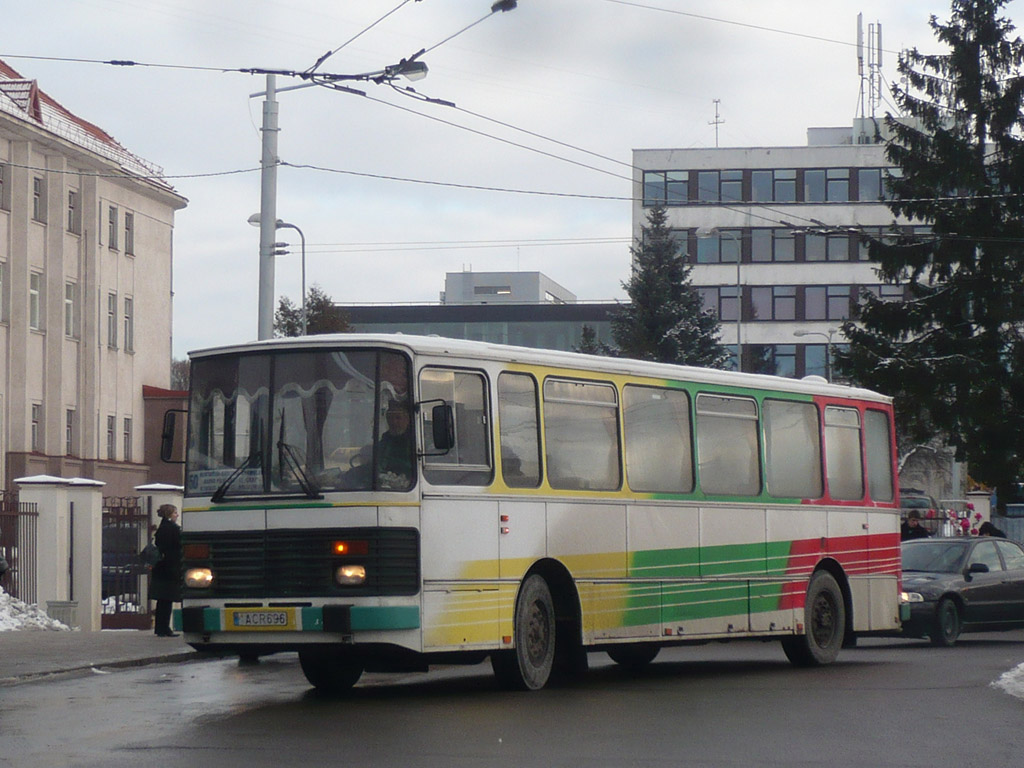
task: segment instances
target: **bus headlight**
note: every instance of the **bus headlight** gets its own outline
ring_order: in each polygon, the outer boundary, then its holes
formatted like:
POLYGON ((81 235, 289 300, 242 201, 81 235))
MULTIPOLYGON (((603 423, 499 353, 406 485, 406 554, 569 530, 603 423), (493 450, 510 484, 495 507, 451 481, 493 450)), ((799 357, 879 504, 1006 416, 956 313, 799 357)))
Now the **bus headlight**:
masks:
POLYGON ((186 586, 192 588, 208 588, 212 585, 213 577, 211 568, 190 568, 186 570, 184 580, 186 586))
POLYGON ((362 585, 366 580, 366 568, 362 565, 344 565, 337 567, 335 573, 335 579, 338 585, 345 586, 351 586, 362 585))

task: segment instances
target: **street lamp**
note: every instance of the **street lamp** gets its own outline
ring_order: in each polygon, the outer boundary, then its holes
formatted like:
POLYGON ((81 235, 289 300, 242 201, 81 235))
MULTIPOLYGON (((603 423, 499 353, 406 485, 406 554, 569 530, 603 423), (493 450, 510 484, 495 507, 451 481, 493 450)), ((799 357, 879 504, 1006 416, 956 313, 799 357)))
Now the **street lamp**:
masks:
MULTIPOLYGON (((275 225, 275 229, 293 229, 299 233, 301 244, 301 334, 304 337, 307 333, 306 271, 306 243, 303 231, 296 225, 277 219, 275 225)), ((249 217, 248 223, 257 227, 261 226, 261 216, 258 212, 249 217)), ((274 242, 274 255, 285 255, 280 249, 286 247, 287 243, 274 242)))
POLYGON ((741 275, 742 255, 742 236, 731 230, 715 228, 704 228, 696 230, 696 236, 701 239, 724 236, 732 239, 736 244, 736 278, 735 282, 737 299, 736 335, 736 370, 742 373, 742 353, 741 332, 743 300, 741 275))
POLYGON ((795 337, 819 336, 826 339, 826 355, 825 366, 826 380, 832 382, 832 359, 833 337, 840 329, 830 328, 826 331, 811 331, 799 330, 792 332, 795 337))

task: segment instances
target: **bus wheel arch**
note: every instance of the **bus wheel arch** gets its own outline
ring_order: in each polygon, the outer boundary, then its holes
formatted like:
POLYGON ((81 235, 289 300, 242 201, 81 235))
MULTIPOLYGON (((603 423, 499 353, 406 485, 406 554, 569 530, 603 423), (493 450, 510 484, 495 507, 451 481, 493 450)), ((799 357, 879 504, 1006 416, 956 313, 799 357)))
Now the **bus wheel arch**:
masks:
POLYGON ((565 679, 577 676, 586 670, 586 654, 582 644, 582 626, 579 596, 571 576, 562 564, 554 560, 543 560, 535 564, 523 577, 516 600, 513 628, 513 649, 495 652, 491 655, 492 667, 501 684, 506 687, 519 690, 539 690, 551 679, 565 679))

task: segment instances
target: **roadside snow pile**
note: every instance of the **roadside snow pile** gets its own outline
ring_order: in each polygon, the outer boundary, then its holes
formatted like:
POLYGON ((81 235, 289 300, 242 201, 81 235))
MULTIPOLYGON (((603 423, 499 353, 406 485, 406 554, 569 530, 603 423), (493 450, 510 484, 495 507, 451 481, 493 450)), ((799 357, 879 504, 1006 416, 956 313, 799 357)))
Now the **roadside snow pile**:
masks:
POLYGON ((18 630, 49 630, 70 631, 69 627, 62 623, 49 617, 44 610, 35 605, 29 605, 9 595, 0 587, 0 632, 18 630))
POLYGON ((1005 673, 996 681, 991 684, 994 687, 1001 689, 1006 693, 1015 697, 1024 699, 1024 663, 1005 673))

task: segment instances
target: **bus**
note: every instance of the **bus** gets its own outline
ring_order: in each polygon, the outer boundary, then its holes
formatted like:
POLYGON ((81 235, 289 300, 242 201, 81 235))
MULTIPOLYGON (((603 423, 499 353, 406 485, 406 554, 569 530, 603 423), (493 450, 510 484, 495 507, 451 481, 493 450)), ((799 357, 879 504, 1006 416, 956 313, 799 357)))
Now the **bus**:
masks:
POLYGON ((892 406, 889 397, 811 377, 802 380, 404 334, 337 334, 263 341, 193 352, 188 419, 167 415, 165 454, 187 420, 183 542, 183 599, 173 621, 194 649, 244 657, 294 651, 311 686, 336 693, 352 687, 364 672, 427 670, 430 664, 489 661, 498 680, 510 689, 533 690, 586 670, 588 652, 606 652, 615 662, 635 668, 648 663, 666 646, 745 638, 778 639, 787 658, 799 667, 828 664, 856 636, 899 630, 900 540, 892 406))

